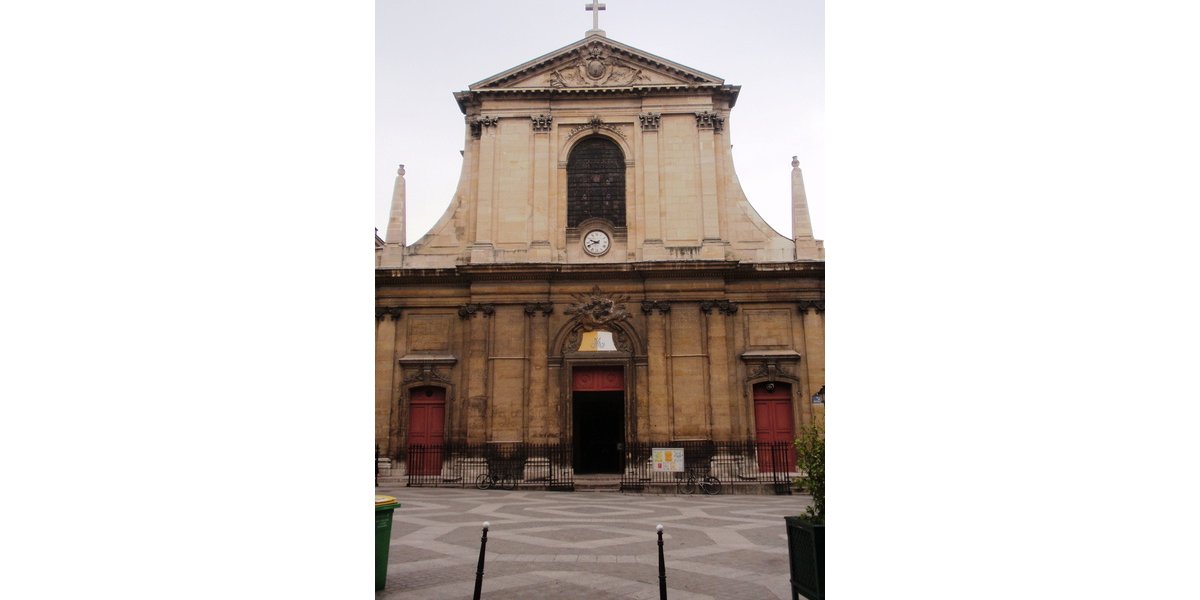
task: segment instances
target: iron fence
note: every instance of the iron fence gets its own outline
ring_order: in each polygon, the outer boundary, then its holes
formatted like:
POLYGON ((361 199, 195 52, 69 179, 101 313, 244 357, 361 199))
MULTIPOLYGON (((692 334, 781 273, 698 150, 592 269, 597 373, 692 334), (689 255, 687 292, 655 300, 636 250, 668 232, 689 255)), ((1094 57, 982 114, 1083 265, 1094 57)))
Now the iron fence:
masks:
MULTIPOLYGON (((787 442, 777 442, 688 440, 664 442, 634 442, 623 445, 620 491, 644 491, 653 487, 666 488, 677 485, 690 472, 698 477, 713 476, 721 480, 723 493, 754 492, 767 485, 776 494, 790 494, 795 468, 794 446, 787 442), (683 450, 684 473, 661 470, 653 461, 653 451, 658 448, 683 450)), ((564 490, 574 490, 573 452, 569 446, 554 444, 488 443, 477 444, 412 445, 398 459, 405 460, 407 486, 438 487, 474 487, 482 475, 489 474, 516 487, 564 490)))
POLYGON ((621 491, 642 491, 653 486, 675 486, 690 473, 698 477, 713 476, 721 480, 723 493, 736 493, 744 489, 748 492, 769 485, 775 494, 790 494, 792 477, 795 470, 795 458, 793 445, 787 442, 723 441, 696 440, 663 442, 635 442, 626 445, 626 462, 621 481, 621 491), (683 449, 684 472, 675 472, 662 469, 653 461, 655 449, 683 449))
POLYGON ((539 488, 553 490, 574 490, 571 448, 556 444, 488 443, 478 444, 414 445, 407 447, 405 456, 408 486, 437 487, 474 487, 481 476, 489 473, 522 488, 539 488))

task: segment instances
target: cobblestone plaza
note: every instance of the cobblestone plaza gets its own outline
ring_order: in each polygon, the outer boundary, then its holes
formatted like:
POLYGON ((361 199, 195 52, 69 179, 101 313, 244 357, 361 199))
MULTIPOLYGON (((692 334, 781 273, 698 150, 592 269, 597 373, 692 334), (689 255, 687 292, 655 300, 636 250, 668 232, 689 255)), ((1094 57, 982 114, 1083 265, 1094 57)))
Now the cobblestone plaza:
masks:
POLYGON ((668 596, 673 600, 790 598, 784 516, 801 513, 810 500, 800 496, 702 496, 581 492, 560 492, 379 487, 377 493, 395 496, 403 505, 395 511, 391 539, 387 584, 376 596, 382 600, 428 600, 472 597, 483 521, 490 522, 482 597, 491 600, 538 598, 604 599, 658 599, 658 581, 656 524, 663 524, 668 596))

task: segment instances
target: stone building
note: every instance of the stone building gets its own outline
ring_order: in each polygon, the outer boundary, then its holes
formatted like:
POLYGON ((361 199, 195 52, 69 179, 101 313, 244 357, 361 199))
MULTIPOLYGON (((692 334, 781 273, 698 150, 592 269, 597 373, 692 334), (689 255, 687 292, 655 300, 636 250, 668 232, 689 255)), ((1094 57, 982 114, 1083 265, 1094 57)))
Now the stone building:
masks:
POLYGON ((616 41, 594 28, 583 39, 478 82, 454 95, 464 116, 462 173, 450 207, 428 233, 410 245, 405 239, 405 169, 399 169, 385 238, 377 238, 376 305, 376 441, 383 455, 403 462, 409 446, 454 443, 560 443, 572 447, 575 472, 618 472, 627 442, 790 440, 798 427, 821 419, 824 378, 824 254, 822 242, 814 239, 799 165, 792 159, 792 240, 774 231, 747 201, 735 173, 728 137, 740 86, 616 41))

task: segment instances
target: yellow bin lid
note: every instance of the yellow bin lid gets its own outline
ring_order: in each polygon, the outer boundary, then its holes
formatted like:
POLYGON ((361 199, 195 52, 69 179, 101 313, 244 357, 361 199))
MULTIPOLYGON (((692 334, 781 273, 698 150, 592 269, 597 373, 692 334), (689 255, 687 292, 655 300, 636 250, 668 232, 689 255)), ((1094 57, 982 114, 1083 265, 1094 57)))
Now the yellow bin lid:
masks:
POLYGON ((396 503, 397 499, 394 497, 383 495, 375 495, 375 504, 376 506, 384 504, 396 503))

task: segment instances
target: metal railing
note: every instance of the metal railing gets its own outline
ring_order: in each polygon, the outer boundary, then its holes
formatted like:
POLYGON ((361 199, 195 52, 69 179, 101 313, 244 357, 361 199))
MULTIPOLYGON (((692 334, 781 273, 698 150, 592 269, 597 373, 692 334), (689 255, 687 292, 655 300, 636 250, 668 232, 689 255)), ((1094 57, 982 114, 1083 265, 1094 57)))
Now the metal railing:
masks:
POLYGON ((474 487, 480 476, 488 473, 512 479, 518 488, 538 488, 556 490, 574 490, 571 448, 556 444, 490 443, 478 444, 415 445, 406 447, 405 456, 408 486, 435 487, 474 487))
POLYGON ((710 474, 722 482, 722 493, 736 493, 741 489, 759 488, 764 485, 770 485, 773 493, 790 495, 791 479, 795 470, 795 456, 792 444, 785 442, 726 441, 688 441, 641 442, 629 443, 626 447, 626 462, 621 481, 621 491, 643 491, 652 486, 675 486, 689 471, 700 477, 710 474), (652 461, 654 448, 671 448, 684 450, 684 473, 658 470, 652 461))
MULTIPOLYGON (((677 485, 688 471, 700 477, 711 475, 721 480, 722 493, 754 492, 767 485, 776 494, 791 494, 791 480, 795 473, 795 450, 790 442, 721 441, 683 441, 629 442, 623 446, 620 491, 637 492, 660 486, 664 488, 677 485), (684 473, 657 470, 651 460, 654 448, 675 448, 684 450, 684 473)), ((574 490, 573 452, 569 446, 553 444, 498 443, 478 444, 451 444, 408 446, 397 459, 405 461, 407 485, 425 487, 474 487, 481 476, 491 474, 499 480, 510 481, 518 488, 561 490, 574 490)))

